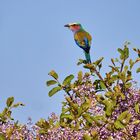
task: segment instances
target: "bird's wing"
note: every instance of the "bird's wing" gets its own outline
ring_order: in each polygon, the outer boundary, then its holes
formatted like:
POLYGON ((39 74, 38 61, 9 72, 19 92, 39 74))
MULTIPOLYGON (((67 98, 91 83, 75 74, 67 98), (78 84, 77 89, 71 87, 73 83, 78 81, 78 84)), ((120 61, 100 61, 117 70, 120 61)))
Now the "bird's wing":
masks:
POLYGON ((90 34, 84 31, 79 31, 81 32, 77 32, 74 36, 75 41, 77 45, 88 53, 90 49, 91 41, 91 36, 89 35, 90 34))

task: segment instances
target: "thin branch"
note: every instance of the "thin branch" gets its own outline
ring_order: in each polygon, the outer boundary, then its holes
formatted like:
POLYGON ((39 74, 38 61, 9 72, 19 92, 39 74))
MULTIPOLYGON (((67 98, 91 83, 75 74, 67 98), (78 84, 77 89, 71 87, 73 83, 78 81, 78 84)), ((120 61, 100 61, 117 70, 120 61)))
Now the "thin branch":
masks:
MULTIPOLYGON (((121 64, 120 73, 124 70, 123 69, 125 62, 126 59, 123 59, 121 64)), ((119 79, 117 82, 117 86, 119 83, 119 79)))
POLYGON ((119 132, 121 132, 131 139, 132 140, 133 140, 131 137, 131 135, 126 133, 127 132, 121 131, 119 132))
POLYGON ((100 80, 104 81, 104 80, 100 74, 97 70, 96 67, 94 70, 96 74, 100 79, 100 80))
POLYGON ((68 91, 66 92, 71 99, 72 101, 73 99, 70 93, 68 91))
POLYGON ((66 87, 61 85, 61 86, 63 89, 67 94, 69 96, 71 100, 73 100, 72 95, 68 92, 70 91, 66 91, 66 87))
POLYGON ((94 71, 95 73, 99 78, 105 85, 109 92, 110 90, 111 92, 111 89, 104 81, 103 77, 101 75, 94 66, 91 68, 91 72, 94 71))
POLYGON ((120 72, 122 72, 124 65, 126 59, 123 59, 122 64, 121 62, 121 67, 120 72))

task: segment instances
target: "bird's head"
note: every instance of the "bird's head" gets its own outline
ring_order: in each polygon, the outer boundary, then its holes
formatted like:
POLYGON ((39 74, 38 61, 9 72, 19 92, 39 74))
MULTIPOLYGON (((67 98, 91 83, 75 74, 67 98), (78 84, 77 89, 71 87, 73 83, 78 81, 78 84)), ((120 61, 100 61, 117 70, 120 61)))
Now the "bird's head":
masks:
POLYGON ((81 29, 82 29, 82 27, 80 23, 72 23, 64 25, 64 27, 68 27, 71 31, 75 32, 81 29))

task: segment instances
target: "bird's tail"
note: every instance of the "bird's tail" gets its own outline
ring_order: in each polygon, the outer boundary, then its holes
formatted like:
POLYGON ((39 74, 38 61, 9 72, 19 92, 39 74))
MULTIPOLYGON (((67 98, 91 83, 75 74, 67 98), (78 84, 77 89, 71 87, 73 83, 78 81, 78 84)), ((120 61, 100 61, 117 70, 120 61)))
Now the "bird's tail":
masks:
POLYGON ((85 56, 87 63, 91 63, 90 53, 88 51, 88 53, 85 51, 84 50, 85 56))

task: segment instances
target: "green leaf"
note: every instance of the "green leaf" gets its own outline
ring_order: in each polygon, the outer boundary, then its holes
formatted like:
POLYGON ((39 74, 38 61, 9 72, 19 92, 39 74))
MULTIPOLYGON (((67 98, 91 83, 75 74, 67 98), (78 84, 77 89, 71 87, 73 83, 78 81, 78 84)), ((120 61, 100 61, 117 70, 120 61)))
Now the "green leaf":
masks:
POLYGON ((118 120, 123 121, 124 119, 128 119, 129 113, 130 115, 129 111, 125 111, 123 112, 118 116, 118 120))
POLYGON ((102 103, 104 101, 104 97, 102 95, 98 94, 96 96, 96 100, 100 103, 102 103))
POLYGON ((84 134, 83 136, 83 140, 92 140, 92 137, 87 134, 84 134))
POLYGON ((8 109, 6 106, 2 112, 2 114, 5 114, 3 115, 7 114, 7 113, 9 109, 8 109))
POLYGON ((129 50, 127 46, 128 45, 125 45, 124 52, 124 59, 127 59, 129 56, 129 50))
POLYGON ((100 85, 102 89, 106 89, 106 87, 103 81, 100 81, 100 85))
POLYGON ((132 72, 128 70, 127 73, 127 82, 131 80, 132 80, 132 72))
POLYGON ((105 99, 103 102, 103 103, 105 106, 105 108, 104 109, 107 116, 110 116, 112 113, 116 104, 116 102, 110 99, 105 99))
POLYGON ((76 111, 77 111, 79 106, 78 105, 77 103, 71 103, 71 107, 76 111))
POLYGON ((111 78, 112 81, 114 81, 118 80, 118 75, 113 75, 111 78))
POLYGON ((22 106, 26 106, 22 103, 20 102, 15 104, 11 107, 17 108, 15 107, 22 106))
POLYGON ((98 140, 98 132, 96 130, 92 130, 91 133, 93 139, 94 137, 94 140, 98 140))
POLYGON ((67 113, 70 109, 71 108, 66 108, 62 107, 62 112, 63 114, 67 113))
POLYGON ((9 97, 6 102, 7 106, 7 107, 11 107, 14 101, 14 97, 9 97))
POLYGON ((15 108, 19 106, 19 104, 14 104, 13 107, 15 108))
POLYGON ((79 58, 79 63, 78 61, 77 65, 86 64, 87 63, 86 60, 80 59, 79 58))
POLYGON ((118 117, 114 124, 116 128, 116 129, 120 129, 125 127, 129 122, 131 118, 132 115, 128 112, 130 111, 125 111, 121 113, 118 117))
POLYGON ((58 82, 54 80, 50 80, 46 82, 47 87, 48 86, 53 85, 57 83, 58 82))
POLYGON ((6 140, 6 136, 5 138, 4 134, 0 133, 0 140, 6 140))
POLYGON ((138 68, 137 68, 136 72, 139 73, 140 71, 140 67, 138 68))
POLYGON ((127 79, 126 78, 126 73, 124 72, 121 73, 120 71, 118 74, 120 80, 121 80, 125 83, 127 79))
POLYGON ((100 58, 96 61, 93 63, 97 66, 101 63, 104 58, 105 57, 102 57, 100 58))
POLYGON ((111 67, 113 71, 119 72, 119 68, 118 70, 119 67, 109 65, 109 67, 111 67))
POLYGON ((120 59, 124 59, 124 51, 122 49, 118 48, 118 52, 120 53, 120 59))
POLYGON ((52 96, 63 88, 60 87, 55 87, 51 90, 50 90, 48 94, 49 94, 49 98, 50 97, 52 96))
POLYGON ((129 61, 130 68, 131 70, 134 64, 133 60, 131 58, 129 61))
POLYGON ((136 113, 140 113, 140 110, 139 105, 140 104, 136 103, 134 108, 136 113))
POLYGON ((68 114, 61 114, 60 118, 62 119, 66 118, 64 119, 68 119, 73 120, 74 119, 72 115, 68 114))
POLYGON ((128 42, 127 44, 125 43, 123 51, 122 49, 118 48, 118 52, 120 53, 120 59, 123 60, 128 58, 129 56, 129 51, 128 46, 127 48, 128 42))
POLYGON ((85 64, 83 67, 87 69, 93 70, 94 68, 95 67, 91 64, 85 64))
POLYGON ((62 104, 64 106, 68 105, 66 104, 68 103, 63 101, 62 104))
POLYGON ((113 93, 109 91, 105 93, 105 96, 109 98, 113 95, 113 93))
POLYGON ((93 122, 93 121, 89 113, 86 113, 82 114, 83 118, 88 122, 92 124, 93 122))
POLYGON ((136 125, 140 123, 140 120, 136 120, 131 123, 135 125, 136 125))
POLYGON ((138 131, 137 134, 137 140, 139 140, 140 138, 140 131, 138 131))
POLYGON ((50 73, 49 71, 49 75, 53 77, 53 78, 57 80, 58 79, 58 75, 53 69, 50 73))
POLYGON ((126 73, 128 69, 128 68, 127 64, 124 68, 124 72, 126 73))
POLYGON ((11 113, 13 112, 9 111, 8 111, 6 115, 7 115, 8 118, 11 118, 11 113))
POLYGON ((67 85, 70 84, 74 77, 74 75, 70 75, 66 77, 63 82, 63 85, 67 85))
POLYGON ((88 109, 88 107, 89 109, 91 105, 91 101, 87 98, 85 96, 85 101, 81 106, 81 107, 83 110, 83 111, 88 109))
POLYGON ((125 128, 125 125, 121 123, 121 122, 117 120, 118 121, 115 121, 114 125, 116 129, 120 129, 125 128))
POLYGON ((78 79, 81 83, 83 76, 83 75, 82 71, 79 71, 78 74, 78 79))
POLYGON ((40 135, 43 135, 47 133, 48 132, 44 129, 40 129, 39 132, 40 135))
POLYGON ((135 51, 137 51, 137 49, 135 48, 132 49, 135 51))
POLYGON ((128 89, 132 86, 132 82, 127 83, 125 84, 125 88, 128 89))
POLYGON ((140 57, 140 49, 133 48, 134 51, 138 53, 138 57, 140 57))
POLYGON ((77 110, 78 114, 79 115, 76 115, 80 117, 83 112, 83 109, 80 107, 79 106, 77 110))
POLYGON ((35 124, 41 128, 43 128, 45 131, 45 129, 49 129, 50 127, 50 126, 49 122, 44 119, 41 118, 41 119, 35 124))
POLYGON ((119 93, 120 97, 121 95, 122 100, 125 100, 126 98, 124 94, 125 93, 119 93))
POLYGON ((106 117, 102 115, 101 116, 99 115, 100 116, 96 115, 98 116, 93 116, 91 117, 94 122, 99 126, 100 126, 104 123, 102 122, 106 122, 106 117))

